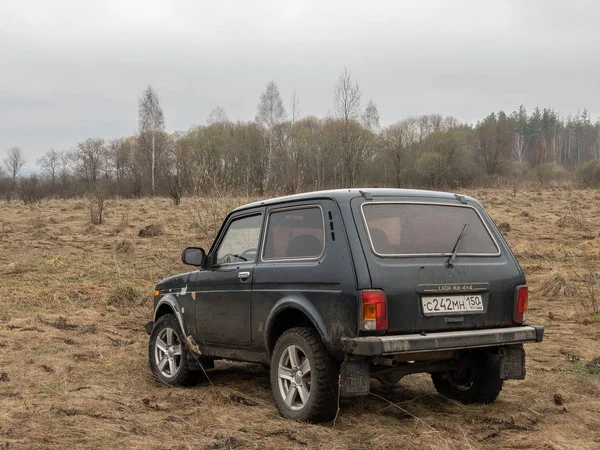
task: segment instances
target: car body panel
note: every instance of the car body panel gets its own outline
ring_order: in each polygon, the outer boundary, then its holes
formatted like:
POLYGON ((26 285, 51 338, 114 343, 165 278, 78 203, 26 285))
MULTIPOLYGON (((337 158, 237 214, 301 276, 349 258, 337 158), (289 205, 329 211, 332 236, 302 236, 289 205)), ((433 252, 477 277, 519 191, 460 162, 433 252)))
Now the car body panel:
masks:
POLYGON ((347 353, 342 343, 350 339, 436 332, 461 332, 465 330, 515 327, 520 325, 512 323, 515 286, 525 284, 525 277, 503 237, 481 205, 470 197, 441 192, 397 189, 344 189, 300 194, 261 201, 241 206, 228 214, 208 254, 206 267, 200 270, 167 278, 156 285, 162 295, 172 295, 181 307, 184 325, 208 356, 253 361, 269 361, 270 336, 279 326, 274 326, 285 311, 295 311, 305 316, 318 331, 325 345, 333 356, 341 361, 347 353), (444 266, 448 256, 399 258, 380 258, 372 252, 360 211, 360 204, 375 201, 409 201, 471 206, 480 214, 499 248, 499 256, 483 257, 458 255, 452 268, 444 266), (325 233, 325 248, 320 256, 313 258, 278 260, 262 259, 262 249, 270 212, 283 208, 304 208, 314 204, 322 209, 325 233), (487 287, 483 295, 485 309, 482 315, 460 315, 461 321, 443 316, 424 317, 418 298, 428 286, 468 283, 487 287), (231 221, 241 216, 258 212, 264 214, 256 262, 241 262, 219 266, 214 264, 214 254, 231 221), (388 299, 389 329, 385 332, 366 332, 360 330, 360 290, 373 288, 385 289, 388 299), (239 272, 248 272, 249 276, 244 282, 239 279, 239 272))

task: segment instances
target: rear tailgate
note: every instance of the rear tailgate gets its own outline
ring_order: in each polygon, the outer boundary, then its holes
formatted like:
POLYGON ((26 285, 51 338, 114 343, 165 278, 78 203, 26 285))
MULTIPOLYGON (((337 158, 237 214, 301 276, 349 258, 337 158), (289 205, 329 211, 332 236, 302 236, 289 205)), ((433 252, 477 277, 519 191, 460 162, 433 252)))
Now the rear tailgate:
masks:
POLYGON ((388 334, 443 331, 511 326, 514 312, 515 289, 525 282, 523 274, 502 237, 478 203, 469 201, 466 205, 453 198, 375 198, 369 201, 359 197, 352 200, 352 210, 366 257, 373 289, 381 289, 386 292, 388 311, 388 334), (451 258, 456 247, 456 256, 451 258))

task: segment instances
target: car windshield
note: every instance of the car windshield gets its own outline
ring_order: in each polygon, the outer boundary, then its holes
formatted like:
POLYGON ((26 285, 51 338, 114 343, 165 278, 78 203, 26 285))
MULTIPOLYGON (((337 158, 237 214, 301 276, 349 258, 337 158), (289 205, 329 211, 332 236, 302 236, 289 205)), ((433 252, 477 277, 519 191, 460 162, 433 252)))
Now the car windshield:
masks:
POLYGON ((383 256, 408 255, 450 255, 463 228, 467 225, 469 230, 464 236, 457 253, 459 255, 495 255, 499 253, 499 249, 474 208, 451 205, 398 203, 385 202, 387 203, 364 203, 362 209, 368 232, 370 244, 375 253, 383 256))

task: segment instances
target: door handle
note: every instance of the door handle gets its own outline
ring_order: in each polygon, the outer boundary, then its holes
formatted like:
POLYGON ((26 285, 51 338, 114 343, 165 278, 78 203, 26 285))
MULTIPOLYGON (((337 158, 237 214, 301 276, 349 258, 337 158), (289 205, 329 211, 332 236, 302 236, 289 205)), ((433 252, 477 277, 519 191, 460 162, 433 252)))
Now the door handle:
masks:
POLYGON ((243 281, 249 278, 250 276, 250 272, 248 271, 243 271, 238 273, 238 278, 243 281))

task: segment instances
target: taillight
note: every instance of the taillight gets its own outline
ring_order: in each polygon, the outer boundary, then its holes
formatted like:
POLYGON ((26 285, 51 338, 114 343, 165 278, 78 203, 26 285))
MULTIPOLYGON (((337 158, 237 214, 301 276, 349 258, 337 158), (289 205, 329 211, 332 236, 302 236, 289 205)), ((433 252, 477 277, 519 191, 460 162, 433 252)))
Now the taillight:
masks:
POLYGON ((364 331, 387 330, 388 326, 387 311, 387 304, 385 292, 381 290, 366 290, 361 292, 362 314, 361 329, 364 331))
POLYGON ((523 285, 516 288, 516 302, 514 316, 514 323, 521 323, 525 322, 528 305, 528 285, 523 285))

